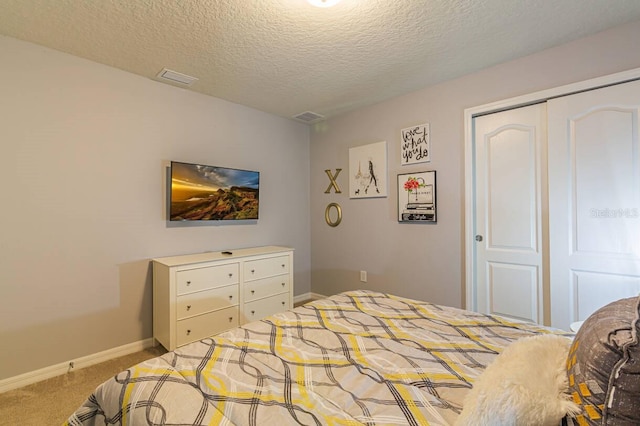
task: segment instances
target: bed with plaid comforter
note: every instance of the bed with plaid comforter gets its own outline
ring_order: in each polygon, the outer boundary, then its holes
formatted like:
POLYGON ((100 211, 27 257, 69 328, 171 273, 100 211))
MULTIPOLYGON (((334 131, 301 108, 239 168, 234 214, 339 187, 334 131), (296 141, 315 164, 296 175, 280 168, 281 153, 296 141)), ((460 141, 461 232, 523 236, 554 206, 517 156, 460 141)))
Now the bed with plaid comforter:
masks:
POLYGON ((185 346, 132 367, 100 385, 78 410, 70 416, 67 425, 296 425, 451 425, 461 410, 463 398, 473 381, 505 346, 522 337, 555 331, 540 326, 370 291, 359 290, 343 293, 305 305, 185 346))

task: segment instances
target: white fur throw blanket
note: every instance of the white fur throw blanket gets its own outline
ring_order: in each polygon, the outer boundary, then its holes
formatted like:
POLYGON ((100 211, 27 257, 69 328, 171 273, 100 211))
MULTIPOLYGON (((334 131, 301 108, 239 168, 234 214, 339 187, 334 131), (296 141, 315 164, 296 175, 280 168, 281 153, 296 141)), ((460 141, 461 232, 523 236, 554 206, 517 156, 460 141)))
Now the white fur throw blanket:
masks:
POLYGON ((567 357, 572 340, 558 335, 545 334, 520 339, 508 346, 485 370, 474 383, 472 389, 465 398, 463 409, 455 425, 464 426, 499 426, 516 425, 557 426, 567 414, 574 415, 581 411, 580 407, 570 400, 566 367, 567 357))

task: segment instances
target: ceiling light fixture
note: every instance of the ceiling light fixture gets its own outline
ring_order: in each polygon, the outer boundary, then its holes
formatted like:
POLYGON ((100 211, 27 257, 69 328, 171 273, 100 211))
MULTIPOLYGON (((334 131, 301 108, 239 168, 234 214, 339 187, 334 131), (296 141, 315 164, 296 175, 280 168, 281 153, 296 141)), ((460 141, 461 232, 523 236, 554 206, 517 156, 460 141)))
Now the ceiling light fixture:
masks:
POLYGON ((325 8, 331 7, 335 5, 341 1, 342 0, 307 0, 309 4, 313 5, 313 6, 325 8))

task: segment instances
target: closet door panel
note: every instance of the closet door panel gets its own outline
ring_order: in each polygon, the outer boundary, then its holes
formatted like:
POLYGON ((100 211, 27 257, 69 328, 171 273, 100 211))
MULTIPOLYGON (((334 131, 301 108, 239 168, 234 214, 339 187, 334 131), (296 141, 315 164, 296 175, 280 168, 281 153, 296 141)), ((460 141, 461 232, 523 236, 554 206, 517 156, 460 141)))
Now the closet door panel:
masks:
POLYGON ((606 106, 570 120, 569 139, 569 158, 571 194, 575 201, 572 205, 571 215, 575 218, 574 229, 571 230, 573 239, 572 253, 598 253, 602 255, 633 255, 638 239, 638 212, 633 201, 637 197, 638 186, 633 184, 633 179, 637 181, 638 161, 637 155, 638 141, 633 135, 637 130, 637 109, 606 106))
POLYGON ((580 318, 584 319, 599 308, 611 302, 637 294, 640 288, 640 279, 636 276, 628 276, 605 273, 605 274, 589 272, 575 271, 572 273, 573 277, 574 294, 576 295, 576 318, 580 318))
POLYGON ((474 118, 475 136, 475 225, 476 241, 472 242, 475 246, 476 305, 479 312, 501 315, 519 319, 543 323, 543 218, 544 170, 545 164, 546 104, 539 104, 474 118))
POLYGON ((636 295, 640 290, 640 157, 638 118, 640 113, 640 82, 633 82, 556 99, 548 101, 549 129, 549 197, 551 318, 553 326, 567 329, 571 322, 584 319, 598 308, 613 300, 636 295))

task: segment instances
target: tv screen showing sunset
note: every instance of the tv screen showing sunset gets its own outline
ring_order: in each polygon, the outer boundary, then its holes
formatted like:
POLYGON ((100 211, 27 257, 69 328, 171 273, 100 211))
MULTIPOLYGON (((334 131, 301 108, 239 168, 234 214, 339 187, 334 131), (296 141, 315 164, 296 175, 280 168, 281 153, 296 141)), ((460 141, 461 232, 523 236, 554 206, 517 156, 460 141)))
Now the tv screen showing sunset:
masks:
POLYGON ((259 181, 259 172, 196 164, 172 162, 171 167, 170 216, 170 221, 213 220, 231 220, 258 219, 259 181))

